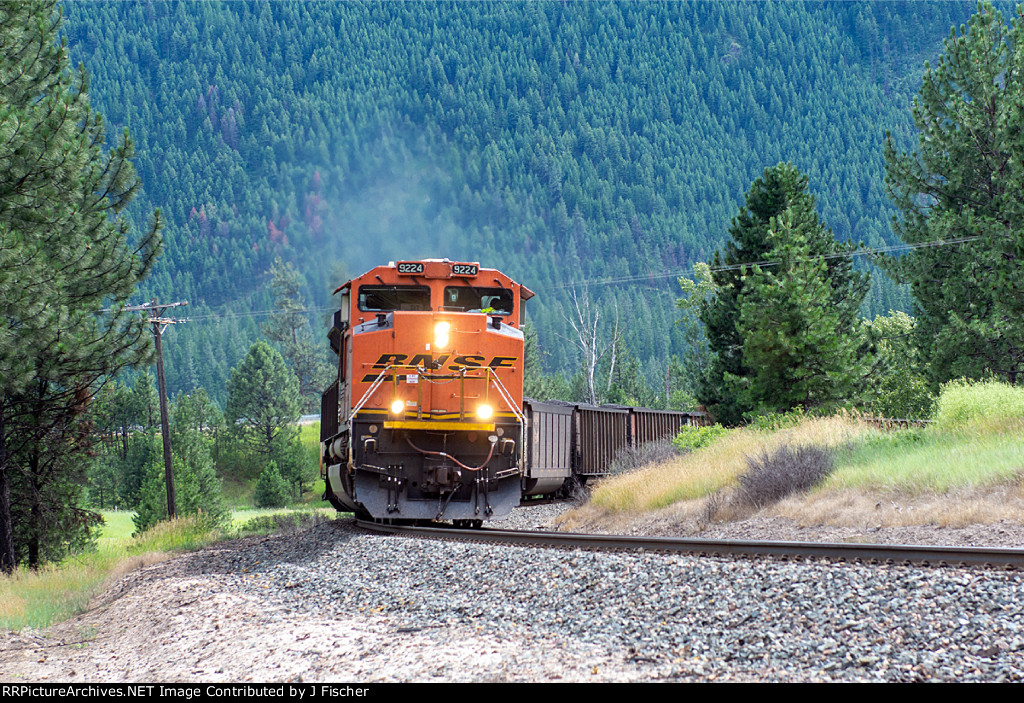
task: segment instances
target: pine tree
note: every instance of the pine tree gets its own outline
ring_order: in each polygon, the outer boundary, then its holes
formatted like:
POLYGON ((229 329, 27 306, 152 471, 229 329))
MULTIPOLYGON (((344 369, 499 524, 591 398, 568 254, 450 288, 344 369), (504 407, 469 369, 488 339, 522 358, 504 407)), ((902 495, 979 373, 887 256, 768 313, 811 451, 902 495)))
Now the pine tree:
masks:
MULTIPOLYGON (((702 304, 700 318, 705 325, 709 348, 713 354, 698 396, 721 423, 738 424, 745 413, 756 409, 756 397, 750 393, 736 394, 742 379, 752 380, 759 371, 751 366, 745 353, 746 334, 752 328, 742 323, 742 303, 752 265, 772 260, 772 249, 780 244, 771 235, 773 218, 786 214, 786 228, 800 234, 806 256, 819 257, 848 252, 852 247, 837 243, 832 233, 821 224, 815 209, 815 202, 808 190, 808 178, 790 164, 780 164, 765 170, 747 193, 745 204, 732 222, 724 254, 716 253, 711 267, 715 293, 702 304)), ((855 335, 858 324, 858 311, 868 287, 867 276, 853 272, 850 257, 834 256, 823 260, 822 276, 828 280, 826 304, 835 311, 835 334, 846 337, 855 335)))
POLYGON ((287 368, 281 354, 265 342, 254 343, 245 358, 232 372, 229 384, 225 418, 249 459, 250 466, 259 471, 270 461, 276 462, 283 477, 300 489, 316 466, 307 464, 300 442, 297 423, 301 409, 297 378, 287 368))
POLYGON ((254 504, 260 508, 274 508, 286 506, 288 498, 288 487, 277 466, 276 462, 270 461, 261 473, 254 490, 254 504))
MULTIPOLYGON (((156 457, 146 466, 138 505, 133 516, 133 523, 135 527, 135 535, 141 534, 157 523, 167 519, 167 506, 165 476, 162 458, 156 457)), ((174 463, 176 488, 181 482, 179 464, 174 463)))
POLYGON ((134 150, 127 135, 106 151, 101 116, 90 108, 85 71, 71 72, 65 46, 58 38, 60 15, 51 1, 0 4, 0 570, 12 570, 16 552, 35 562, 53 552, 42 542, 77 544, 90 527, 90 520, 44 520, 50 506, 39 501, 64 501, 67 509, 76 508, 79 496, 62 489, 85 478, 67 472, 80 464, 73 457, 87 449, 80 417, 104 380, 125 366, 142 361, 148 353, 148 337, 142 321, 122 308, 151 266, 159 246, 159 219, 133 247, 126 245, 131 225, 121 214, 139 187, 130 161, 134 150), (12 524, 12 513, 20 512, 30 517, 12 524), (36 546, 14 548, 19 540, 36 546))
POLYGON ((298 419, 300 411, 297 379, 288 371, 281 354, 264 342, 254 343, 245 358, 232 372, 228 390, 229 396, 224 416, 229 424, 234 426, 247 445, 255 452, 269 457, 279 439, 290 434, 291 429, 298 419))
POLYGON ((737 329, 743 341, 742 362, 748 372, 746 376, 726 375, 726 387, 746 406, 758 413, 785 411, 799 406, 806 408, 834 406, 854 399, 858 383, 869 371, 868 359, 861 351, 863 336, 857 326, 847 331, 839 307, 832 304, 835 297, 827 271, 826 261, 812 252, 810 241, 814 234, 812 221, 804 220, 796 225, 791 208, 771 220, 766 240, 769 246, 764 267, 754 264, 751 273, 743 277, 744 291, 738 298, 740 313, 737 329))
POLYGON ((93 538, 92 529, 103 523, 99 515, 83 508, 86 467, 83 450, 90 445, 88 418, 81 407, 68 406, 63 386, 40 378, 31 383, 13 402, 12 426, 16 430, 10 434, 8 445, 14 469, 11 476, 11 514, 14 527, 16 561, 34 568, 47 561, 58 560, 88 545, 93 538))
POLYGON ((919 135, 918 151, 910 154, 897 150, 890 137, 886 147, 886 186, 901 215, 893 220, 896 233, 915 249, 900 257, 883 262, 899 282, 909 283, 914 294, 917 322, 915 331, 934 386, 960 376, 979 378, 994 372, 1012 384, 1019 382, 1024 368, 1024 205, 1020 199, 1024 188, 1024 13, 1020 8, 1009 28, 990 4, 985 4, 959 33, 954 28, 935 67, 926 64, 921 89, 911 109, 919 135))
POLYGON ((202 512, 215 522, 222 522, 227 518, 228 512, 222 493, 221 483, 215 472, 213 458, 215 442, 223 424, 221 413, 211 402, 204 389, 200 388, 189 394, 179 394, 175 399, 170 421, 171 445, 191 483, 181 488, 176 487, 178 509, 184 514, 202 512))
POLYGON ((278 257, 271 268, 271 287, 275 294, 275 308, 261 329, 266 336, 280 346, 282 355, 292 368, 299 381, 299 387, 306 410, 319 408, 320 397, 332 374, 332 367, 323 359, 325 345, 315 343, 312 336, 307 312, 300 290, 299 275, 291 264, 286 264, 278 257))

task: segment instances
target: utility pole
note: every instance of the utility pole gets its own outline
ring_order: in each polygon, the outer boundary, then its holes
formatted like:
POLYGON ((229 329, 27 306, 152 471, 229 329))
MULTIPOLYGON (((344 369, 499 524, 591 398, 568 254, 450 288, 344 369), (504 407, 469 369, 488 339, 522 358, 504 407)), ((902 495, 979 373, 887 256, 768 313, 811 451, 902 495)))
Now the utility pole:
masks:
POLYGON ((164 460, 168 518, 176 517, 176 498, 173 473, 166 386, 162 354, 162 334, 168 325, 189 322, 188 318, 182 319, 163 317, 164 312, 168 309, 188 305, 187 301, 165 304, 157 303, 155 297, 150 303, 123 308, 127 311, 144 311, 150 314, 148 321, 153 327, 152 332, 154 337, 157 367, 158 389, 161 416, 163 452, 164 460))

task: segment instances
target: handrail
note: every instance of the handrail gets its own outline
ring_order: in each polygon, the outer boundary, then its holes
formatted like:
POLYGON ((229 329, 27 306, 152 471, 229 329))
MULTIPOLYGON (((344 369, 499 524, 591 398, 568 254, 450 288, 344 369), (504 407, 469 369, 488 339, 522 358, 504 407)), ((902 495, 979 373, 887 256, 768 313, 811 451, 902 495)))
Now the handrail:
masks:
POLYGON ((498 377, 488 366, 489 375, 493 374, 494 380, 500 393, 511 410, 516 417, 520 424, 525 424, 524 418, 520 412, 516 407, 516 404, 512 401, 511 396, 498 377))
POLYGON ((378 376, 364 394, 356 406, 351 412, 347 420, 347 424, 351 425, 352 420, 367 402, 372 395, 383 382, 388 371, 392 369, 395 365, 388 365, 378 376))
POLYGON ((442 379, 466 378, 466 372, 473 371, 483 371, 485 376, 469 376, 489 383, 492 378, 498 391, 520 424, 524 424, 525 420, 520 410, 494 370, 489 367, 464 367, 457 373, 448 375, 442 374, 433 375, 427 373, 425 367, 400 364, 389 364, 378 376, 367 390, 349 415, 347 422, 350 426, 355 416, 369 400, 372 395, 383 383, 389 371, 397 369, 414 369, 422 376, 428 378, 432 377, 442 379))

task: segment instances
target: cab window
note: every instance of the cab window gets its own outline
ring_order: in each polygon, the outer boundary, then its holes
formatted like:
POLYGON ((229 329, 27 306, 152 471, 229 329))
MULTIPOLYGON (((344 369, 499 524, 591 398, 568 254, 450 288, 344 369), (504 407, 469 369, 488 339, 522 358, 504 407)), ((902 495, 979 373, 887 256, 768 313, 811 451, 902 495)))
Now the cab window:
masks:
POLYGON ((365 285, 359 287, 358 302, 359 310, 369 312, 406 311, 430 311, 430 288, 423 286, 409 286, 365 285))
POLYGON ((445 287, 443 309, 458 312, 481 312, 498 315, 510 315, 513 311, 513 294, 511 290, 503 288, 488 288, 461 286, 451 286, 445 287))

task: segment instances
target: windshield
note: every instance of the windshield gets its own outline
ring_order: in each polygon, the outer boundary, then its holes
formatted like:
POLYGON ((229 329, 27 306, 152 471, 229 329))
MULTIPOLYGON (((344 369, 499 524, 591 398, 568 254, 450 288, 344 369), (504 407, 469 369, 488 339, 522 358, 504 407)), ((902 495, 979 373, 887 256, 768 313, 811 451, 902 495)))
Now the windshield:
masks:
POLYGON ((369 312, 404 311, 430 311, 430 291, 429 287, 411 286, 369 286, 365 285, 359 287, 358 304, 360 310, 369 312))
POLYGON ((513 296, 511 290, 502 288, 486 288, 462 286, 450 286, 445 288, 444 295, 444 310, 468 312, 481 312, 499 315, 510 315, 513 311, 513 296))

